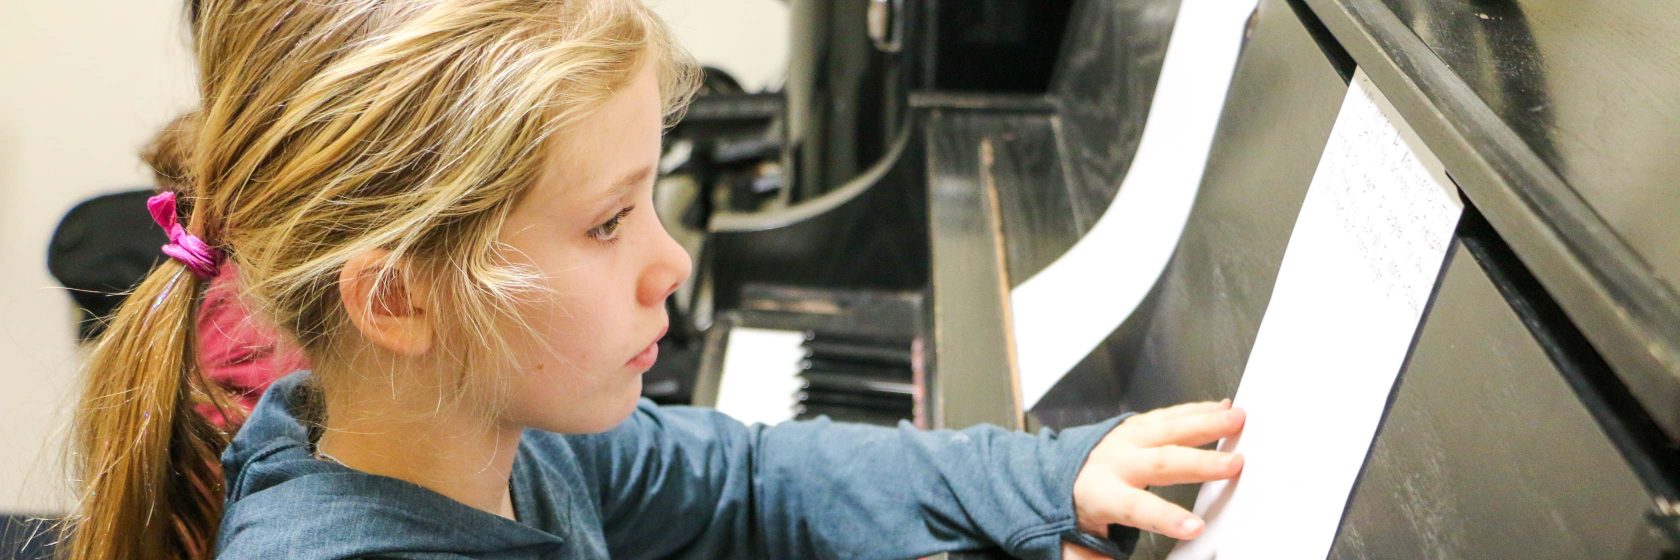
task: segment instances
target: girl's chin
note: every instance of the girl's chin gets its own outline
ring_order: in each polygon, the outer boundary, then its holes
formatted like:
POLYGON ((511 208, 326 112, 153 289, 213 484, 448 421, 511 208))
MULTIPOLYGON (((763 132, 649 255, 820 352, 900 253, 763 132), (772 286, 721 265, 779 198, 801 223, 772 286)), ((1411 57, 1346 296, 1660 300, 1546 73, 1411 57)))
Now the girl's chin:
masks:
POLYGON ((621 424, 633 414, 641 398, 642 383, 639 375, 622 381, 615 387, 596 387, 593 396, 581 401, 567 399, 560 395, 523 402, 517 408, 527 412, 529 421, 526 426, 540 430, 566 434, 588 434, 608 431, 621 424))
POLYGON ((610 411, 605 411, 595 431, 600 432, 611 430, 624 422, 634 413, 640 401, 642 384, 639 374, 632 383, 627 383, 626 390, 621 394, 610 397, 615 399, 615 406, 610 407, 610 411))
POLYGON ((620 425, 630 418, 635 411, 640 398, 639 390, 629 398, 621 400, 618 406, 609 412, 594 420, 599 422, 593 422, 586 433, 597 433, 609 431, 620 425))

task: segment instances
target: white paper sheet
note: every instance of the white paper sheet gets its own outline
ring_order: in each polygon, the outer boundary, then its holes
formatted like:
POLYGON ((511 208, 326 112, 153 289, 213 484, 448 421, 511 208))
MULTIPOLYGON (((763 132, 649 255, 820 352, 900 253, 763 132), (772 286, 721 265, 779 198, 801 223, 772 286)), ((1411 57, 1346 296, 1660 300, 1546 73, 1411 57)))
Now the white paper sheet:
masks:
POLYGON ((759 423, 773 425, 793 418, 794 395, 801 387, 797 375, 799 362, 803 359, 802 345, 804 338, 803 332, 748 328, 730 329, 724 360, 723 371, 715 408, 747 424, 759 423))
POLYGON ((1257 0, 1183 0, 1169 41, 1157 86, 1135 157, 1108 209, 1082 238, 1057 260, 1010 292, 1023 405, 1029 409, 1064 375, 1110 335, 1134 311, 1162 273, 1177 244, 1195 198, 1244 35, 1245 24, 1257 0))
POLYGON ((1202 537, 1180 544, 1168 558, 1175 560, 1270 558, 1326 558, 1353 483, 1364 461, 1424 309, 1438 279, 1462 206, 1437 160, 1411 134, 1361 70, 1354 77, 1299 214, 1268 307, 1234 401, 1249 414, 1244 434, 1219 446, 1245 455, 1245 470, 1237 481, 1204 484, 1194 509, 1209 522, 1202 537))

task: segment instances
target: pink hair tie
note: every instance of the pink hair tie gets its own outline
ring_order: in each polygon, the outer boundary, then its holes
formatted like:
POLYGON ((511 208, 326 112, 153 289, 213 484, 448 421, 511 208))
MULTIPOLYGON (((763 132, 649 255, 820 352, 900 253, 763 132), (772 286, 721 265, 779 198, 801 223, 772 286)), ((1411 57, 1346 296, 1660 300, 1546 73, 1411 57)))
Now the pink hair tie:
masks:
POLYGON ((175 192, 164 192, 147 199, 147 208, 156 223, 166 231, 170 243, 162 247, 163 253, 182 263, 201 280, 208 280, 216 276, 219 262, 219 255, 216 250, 199 238, 190 234, 177 222, 176 197, 175 192))

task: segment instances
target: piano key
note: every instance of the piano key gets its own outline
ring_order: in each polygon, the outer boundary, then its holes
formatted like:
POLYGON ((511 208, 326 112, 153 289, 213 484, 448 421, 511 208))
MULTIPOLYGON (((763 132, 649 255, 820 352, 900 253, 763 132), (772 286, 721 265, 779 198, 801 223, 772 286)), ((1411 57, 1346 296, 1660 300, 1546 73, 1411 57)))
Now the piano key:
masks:
POLYGON ((869 364, 818 359, 804 359, 799 362, 798 372, 814 372, 819 375, 849 375, 890 380, 910 380, 913 374, 911 368, 902 366, 891 367, 874 364, 869 364))
POLYGON ((843 407, 837 407, 822 405, 801 404, 795 407, 796 419, 801 420, 809 420, 824 416, 838 422, 847 422, 891 426, 895 425, 902 420, 910 420, 910 416, 883 412, 843 407))
POLYGON ((908 349, 912 346, 913 338, 862 333, 841 333, 805 331, 805 339, 806 343, 829 341, 848 344, 908 349))
POLYGON ((745 423, 760 423, 771 425, 793 418, 794 395, 803 384, 796 376, 803 336, 802 332, 749 328, 734 328, 730 332, 725 351, 723 369, 715 408, 745 423))
POLYGON ((838 373, 818 373, 814 375, 801 375, 804 381, 802 389, 808 391, 814 390, 856 393, 900 395, 906 397, 912 397, 915 392, 914 384, 907 381, 889 381, 873 377, 838 373))
POLYGON ((902 348, 863 344, 851 342, 829 341, 820 339, 808 341, 805 344, 805 358, 908 367, 912 362, 912 356, 908 345, 902 348))
POLYGON ((900 413, 907 415, 913 411, 913 402, 911 398, 902 396, 868 395, 845 393, 800 391, 794 400, 798 404, 831 406, 900 413))

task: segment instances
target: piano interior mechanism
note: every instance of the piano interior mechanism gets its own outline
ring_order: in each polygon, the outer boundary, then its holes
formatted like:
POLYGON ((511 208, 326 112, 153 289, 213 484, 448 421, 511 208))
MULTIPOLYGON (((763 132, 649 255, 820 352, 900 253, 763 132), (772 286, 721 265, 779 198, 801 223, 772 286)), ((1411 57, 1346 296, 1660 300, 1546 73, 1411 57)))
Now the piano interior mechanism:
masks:
MULTIPOLYGON (((696 256, 696 275, 673 301, 673 335, 696 355, 692 399, 753 421, 778 422, 824 414, 839 420, 952 428, 987 422, 1016 429, 1057 428, 1190 400, 1225 398, 1236 393, 1310 184, 1354 76, 1365 75, 1444 168, 1465 208, 1329 550, 1330 558, 1680 558, 1680 227, 1680 48, 1680 5, 1659 0, 1452 2, 1404 0, 791 0, 794 44, 786 89, 773 95, 716 92, 703 96, 673 135, 691 158, 660 185, 670 229, 696 256), (1079 251, 1113 261, 1113 276, 1058 273, 1079 251), (1036 345, 1089 339, 1088 349, 1044 361, 1036 345)), ((1175 543, 1146 534, 1132 557, 1164 558, 1175 543)), ((1170 487, 1157 492, 1188 507, 1196 488, 1170 487)))

